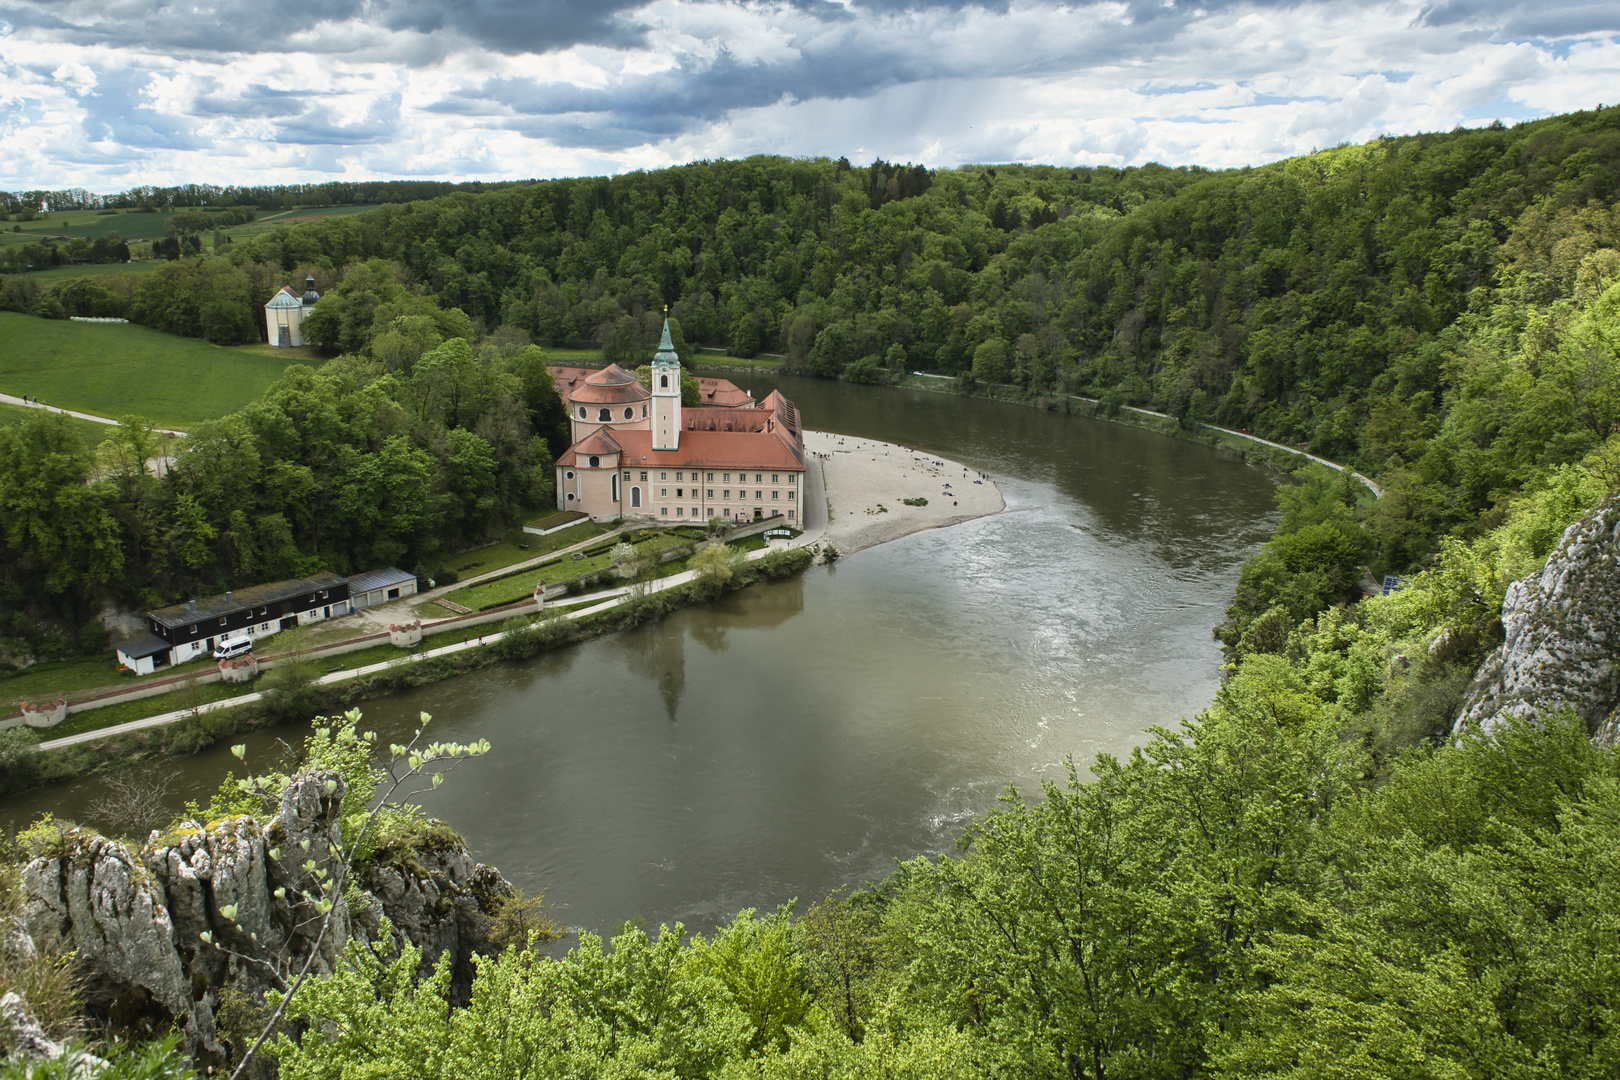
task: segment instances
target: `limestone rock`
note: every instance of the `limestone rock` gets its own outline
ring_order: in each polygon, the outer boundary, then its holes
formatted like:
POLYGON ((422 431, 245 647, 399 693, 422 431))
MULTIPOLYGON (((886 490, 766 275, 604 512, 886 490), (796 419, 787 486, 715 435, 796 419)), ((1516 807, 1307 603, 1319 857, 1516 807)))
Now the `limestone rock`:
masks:
POLYGON ((1501 612, 1506 640, 1483 663, 1454 727, 1458 733, 1474 726, 1487 734, 1509 717, 1530 720, 1568 707, 1584 719, 1595 740, 1612 743, 1618 737, 1616 709, 1620 707, 1620 540, 1620 496, 1611 496, 1603 505, 1568 528, 1541 571, 1509 586, 1501 612))
POLYGON ((394 925, 394 937, 422 947, 430 962, 449 952, 462 995, 470 987, 473 951, 488 949, 486 917, 513 888, 496 872, 476 863, 450 830, 439 830, 436 846, 375 867, 364 882, 354 917, 339 895, 323 936, 322 886, 340 873, 342 778, 331 772, 307 772, 294 777, 283 793, 278 814, 266 827, 245 816, 182 830, 139 851, 82 830, 72 830, 24 868, 24 928, 34 948, 76 949, 89 972, 92 996, 125 1009, 156 1011, 159 1022, 174 1021, 185 1034, 187 1049, 203 1065, 224 1063, 229 1053, 215 1022, 221 991, 230 986, 257 1001, 307 963, 315 974, 332 972, 351 937, 375 941, 385 914, 394 925))

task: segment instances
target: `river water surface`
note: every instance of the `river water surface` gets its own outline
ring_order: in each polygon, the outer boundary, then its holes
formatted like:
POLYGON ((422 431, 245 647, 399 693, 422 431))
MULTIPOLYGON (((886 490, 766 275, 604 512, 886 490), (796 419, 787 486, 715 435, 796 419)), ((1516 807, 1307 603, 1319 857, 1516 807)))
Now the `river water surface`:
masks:
MULTIPOLYGON (((796 401, 806 426, 928 449, 993 474, 1008 503, 1005 513, 869 549, 790 581, 753 588, 633 631, 365 704, 366 725, 403 742, 420 710, 433 713, 436 738, 489 739, 494 753, 464 765, 421 802, 464 833, 477 856, 528 889, 544 888, 561 921, 603 931, 630 917, 707 929, 744 906, 766 908, 884 875, 902 858, 945 849, 1011 785, 1027 793, 1101 753, 1127 754, 1151 724, 1169 724, 1202 708, 1217 687, 1218 649, 1212 638, 1244 555, 1270 534, 1273 483, 1224 452, 1104 422, 949 395, 760 376, 735 379, 761 396, 775 386, 796 401)), ((140 768, 174 778, 174 802, 205 797, 234 763, 225 747, 140 768)), ((100 784, 89 781, 33 792, 0 805, 0 819, 21 823, 46 810, 81 821, 100 784)), ((302 736, 291 728, 250 737, 250 764, 302 736)))

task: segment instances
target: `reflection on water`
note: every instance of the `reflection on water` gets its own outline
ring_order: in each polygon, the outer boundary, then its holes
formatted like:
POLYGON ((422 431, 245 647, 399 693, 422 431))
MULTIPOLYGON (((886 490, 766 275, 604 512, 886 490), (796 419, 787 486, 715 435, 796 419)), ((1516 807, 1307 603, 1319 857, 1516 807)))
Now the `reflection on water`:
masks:
MULTIPOLYGON (((767 907, 887 873, 900 858, 944 849, 1011 784, 1028 793, 1100 753, 1127 753, 1146 728, 1199 710, 1216 687, 1218 652, 1212 638, 1244 552, 1265 538, 1271 510, 1271 484, 1237 460, 1201 446, 1089 420, 956 397, 780 379, 812 426, 929 449, 993 473, 1009 503, 1006 513, 880 546, 789 581, 751 589, 638 629, 366 705, 367 719, 389 741, 409 732, 419 709, 435 713, 438 738, 489 738, 496 752, 457 771, 427 805, 464 832, 479 855, 525 887, 545 887, 566 922, 601 928, 635 915, 705 927, 746 906, 767 907)), ((225 748, 155 767, 180 774, 189 798, 206 794, 232 764, 225 748)), ((81 814, 91 783, 13 799, 3 812, 24 820, 45 807, 81 814)), ((756 398, 779 382, 754 379, 756 398)), ((259 755, 271 739, 250 740, 259 755)))

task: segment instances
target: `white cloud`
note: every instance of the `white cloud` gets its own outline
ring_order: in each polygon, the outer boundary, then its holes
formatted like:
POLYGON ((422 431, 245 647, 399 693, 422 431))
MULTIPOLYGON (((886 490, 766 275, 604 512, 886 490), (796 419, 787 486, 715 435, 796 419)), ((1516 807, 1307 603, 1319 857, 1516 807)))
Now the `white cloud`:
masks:
POLYGON ((180 181, 285 183, 334 177, 539 177, 654 167, 704 157, 775 153, 921 161, 934 166, 1011 159, 1065 163, 1245 165, 1377 135, 1527 118, 1594 105, 1620 96, 1620 44, 1601 7, 1580 9, 1575 36, 1533 32, 1536 13, 1519 7, 1433 10, 1408 0, 1369 7, 1340 0, 1282 7, 1259 4, 1056 4, 1018 0, 1000 11, 978 6, 798 6, 787 2, 658 0, 597 15, 580 5, 575 35, 525 49, 475 33, 493 13, 435 30, 431 11, 379 4, 328 7, 326 19, 279 29, 272 48, 240 27, 218 33, 217 49, 196 28, 141 23, 144 6, 67 0, 50 20, 34 17, 42 0, 0 0, 0 186, 117 188, 180 181))

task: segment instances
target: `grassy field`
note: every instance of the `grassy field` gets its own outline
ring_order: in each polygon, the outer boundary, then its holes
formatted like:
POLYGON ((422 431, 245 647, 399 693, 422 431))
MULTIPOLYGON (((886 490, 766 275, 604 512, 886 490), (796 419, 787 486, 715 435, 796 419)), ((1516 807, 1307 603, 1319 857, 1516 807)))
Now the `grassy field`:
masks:
POLYGON ((167 263, 161 260, 145 260, 140 262, 79 265, 67 265, 29 273, 27 277, 42 284, 53 284, 60 281, 82 278, 102 278, 128 274, 143 275, 154 271, 167 263))
POLYGON ((718 352, 699 351, 693 359, 694 367, 715 367, 746 370, 773 371, 779 367, 781 360, 772 358, 752 359, 728 356, 718 352))
POLYGON ((37 318, 0 311, 0 392, 40 398, 52 405, 113 418, 136 413, 160 426, 181 428, 234 411, 260 396, 293 360, 284 354, 269 357, 245 349, 229 349, 128 324, 90 324, 37 318))
POLYGON ((88 210, 47 213, 32 221, 0 223, 0 239, 9 244, 36 242, 47 236, 76 236, 93 239, 115 231, 126 241, 155 239, 166 235, 168 214, 156 213, 136 213, 125 211, 105 215, 88 210))
MULTIPOLYGON (((88 447, 96 447, 114 430, 113 426, 70 418, 68 422, 82 435, 88 447)), ((0 404, 0 427, 13 426, 21 423, 30 416, 40 415, 40 411, 29 407, 5 404, 0 404)))

